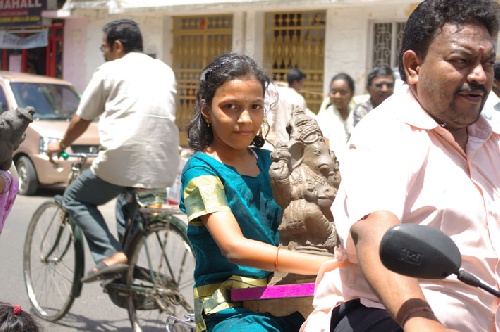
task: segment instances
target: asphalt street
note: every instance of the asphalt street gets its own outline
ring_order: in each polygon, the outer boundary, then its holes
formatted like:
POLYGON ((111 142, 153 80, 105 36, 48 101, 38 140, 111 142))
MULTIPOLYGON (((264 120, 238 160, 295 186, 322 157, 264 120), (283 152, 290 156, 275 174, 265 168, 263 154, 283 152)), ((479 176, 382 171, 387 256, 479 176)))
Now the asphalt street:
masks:
MULTIPOLYGON (((23 247, 26 230, 32 215, 39 204, 44 201, 52 198, 54 194, 62 193, 62 190, 46 190, 38 196, 22 196, 18 195, 0 237, 0 262, 1 266, 0 281, 0 301, 21 305, 24 310, 31 311, 31 306, 27 296, 23 279, 22 267, 23 247)), ((131 331, 127 311, 114 305, 106 294, 102 292, 98 282, 84 285, 81 296, 76 299, 68 314, 59 321, 54 323, 48 322, 38 319, 37 320, 45 332, 74 331, 131 331)), ((107 220, 111 230, 117 232, 113 219, 114 201, 102 207, 101 211, 107 220)), ((86 249, 86 270, 93 266, 87 247, 86 249)))

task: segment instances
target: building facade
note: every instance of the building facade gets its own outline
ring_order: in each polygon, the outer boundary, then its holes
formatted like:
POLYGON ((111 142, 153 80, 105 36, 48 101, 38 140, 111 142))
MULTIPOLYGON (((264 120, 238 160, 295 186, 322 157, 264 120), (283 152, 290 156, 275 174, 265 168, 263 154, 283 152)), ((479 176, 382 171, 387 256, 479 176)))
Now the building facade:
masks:
POLYGON ((366 74, 374 65, 385 64, 396 67, 401 34, 407 17, 420 1, 403 0, 192 0, 67 0, 59 10, 45 12, 45 15, 64 22, 61 66, 63 78, 73 83, 79 91, 83 91, 93 72, 104 61, 99 48, 104 24, 117 18, 130 18, 138 22, 144 35, 144 52, 164 61, 172 67, 178 80, 178 122, 181 132, 181 141, 185 144, 185 127, 194 103, 196 85, 202 68, 215 56, 226 51, 243 52, 253 57, 276 80, 285 80, 288 67, 298 67, 308 75, 303 93, 310 110, 317 112, 322 100, 327 94, 331 77, 341 71, 351 75, 356 83, 356 95, 365 93, 366 74))

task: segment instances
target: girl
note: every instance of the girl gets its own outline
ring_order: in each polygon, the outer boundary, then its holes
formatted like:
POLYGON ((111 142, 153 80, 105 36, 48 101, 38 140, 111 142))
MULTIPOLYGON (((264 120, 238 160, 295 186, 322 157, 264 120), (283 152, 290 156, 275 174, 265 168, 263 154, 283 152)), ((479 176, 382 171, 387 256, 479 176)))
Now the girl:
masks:
POLYGON ((355 92, 355 83, 351 76, 345 73, 340 73, 333 76, 330 85, 330 91, 329 96, 323 102, 316 118, 327 143, 338 159, 341 159, 342 151, 346 144, 354 127, 353 109, 355 105, 352 99, 355 92))
POLYGON ((329 258, 299 253, 277 248, 278 240, 277 228, 282 211, 273 198, 268 171, 271 163, 269 150, 260 149, 264 142, 261 132, 264 116, 265 92, 270 80, 250 57, 228 52, 216 58, 205 68, 201 76, 196 98, 194 114, 188 126, 188 141, 191 148, 196 151, 183 169, 180 208, 187 214, 189 222, 188 235, 194 249, 197 263, 194 274, 195 282, 195 312, 198 331, 298 331, 304 319, 298 311, 286 317, 276 317, 269 314, 259 314, 238 306, 227 298, 229 289, 240 288, 246 285, 263 286, 273 270, 308 275, 316 275, 320 266, 329 258))

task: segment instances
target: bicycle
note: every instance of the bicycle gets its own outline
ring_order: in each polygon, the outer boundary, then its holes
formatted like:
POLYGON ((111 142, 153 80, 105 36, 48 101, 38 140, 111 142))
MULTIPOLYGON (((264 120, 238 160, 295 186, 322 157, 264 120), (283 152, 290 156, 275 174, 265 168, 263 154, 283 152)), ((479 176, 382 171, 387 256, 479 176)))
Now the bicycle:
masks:
MULTIPOLYGON (((168 317, 182 317, 186 314, 193 312, 193 273, 195 261, 194 255, 186 235, 186 224, 176 216, 179 210, 170 208, 148 208, 157 192, 134 190, 130 196, 140 216, 137 221, 132 217, 128 218, 122 242, 129 264, 128 270, 118 274, 112 278, 101 281, 101 286, 115 305, 127 309, 133 332, 160 330, 165 331, 165 322, 168 317)), ((75 299, 80 296, 83 285, 81 281, 85 271, 83 237, 81 231, 62 206, 62 196, 58 195, 54 199, 42 203, 35 212, 29 224, 24 245, 23 258, 23 266, 24 280, 28 296, 37 316, 49 321, 56 321, 62 318, 70 309, 75 299)), ((68 182, 73 181, 87 165, 87 159, 93 155, 79 154, 67 154, 77 159, 72 166, 68 182)), ((180 324, 173 331, 192 331, 180 324)))

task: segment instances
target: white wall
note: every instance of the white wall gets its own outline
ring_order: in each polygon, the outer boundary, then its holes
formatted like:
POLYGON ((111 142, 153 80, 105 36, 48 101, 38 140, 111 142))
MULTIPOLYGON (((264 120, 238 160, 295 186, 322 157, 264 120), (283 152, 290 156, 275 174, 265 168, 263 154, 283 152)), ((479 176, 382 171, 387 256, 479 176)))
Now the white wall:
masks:
POLYGON ((63 72, 63 78, 73 84, 78 92, 82 93, 86 85, 86 76, 87 58, 86 53, 80 51, 86 48, 87 38, 88 20, 84 18, 70 18, 65 21, 64 31, 63 72))
POLYGON ((356 94, 361 94, 365 93, 366 75, 371 68, 370 60, 372 49, 370 30, 370 26, 372 22, 383 22, 402 21, 406 20, 412 4, 402 5, 385 5, 380 3, 375 5, 344 8, 334 8, 327 10, 327 23, 325 55, 325 67, 324 90, 325 96, 328 92, 330 80, 337 73, 342 71, 347 73, 352 76, 356 83, 356 94))

